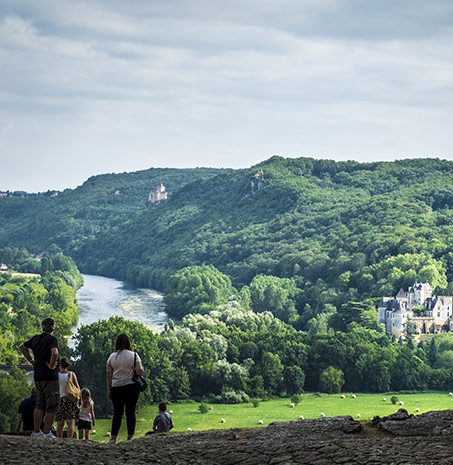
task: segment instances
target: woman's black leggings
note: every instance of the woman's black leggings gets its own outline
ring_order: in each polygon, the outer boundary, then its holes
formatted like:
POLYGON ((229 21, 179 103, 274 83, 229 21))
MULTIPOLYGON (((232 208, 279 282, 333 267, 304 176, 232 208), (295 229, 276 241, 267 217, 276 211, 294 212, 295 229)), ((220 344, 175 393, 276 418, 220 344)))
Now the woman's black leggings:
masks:
POLYGON ((130 436, 134 434, 136 422, 135 410, 139 395, 139 391, 135 383, 123 386, 111 388, 111 397, 113 405, 114 413, 112 421, 111 434, 113 436, 117 436, 121 426, 124 409, 126 412, 126 416, 127 432, 130 436))

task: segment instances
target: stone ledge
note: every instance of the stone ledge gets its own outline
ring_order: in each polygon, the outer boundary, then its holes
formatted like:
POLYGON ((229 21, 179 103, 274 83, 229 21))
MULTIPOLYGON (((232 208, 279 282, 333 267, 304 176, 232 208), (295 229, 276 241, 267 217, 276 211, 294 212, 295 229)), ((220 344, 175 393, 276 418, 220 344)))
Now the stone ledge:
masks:
POLYGON ((368 422, 360 423, 349 417, 340 417, 290 422, 278 422, 261 429, 239 429, 181 433, 143 437, 114 445, 71 439, 26 438, 18 436, 0 436, 0 447, 2 463, 8 465, 19 463, 61 465, 78 463, 86 465, 141 464, 258 465, 269 464, 276 465, 293 464, 330 465, 337 464, 386 465, 390 464, 431 465, 452 465, 451 451, 453 411, 428 412, 402 421, 388 420, 381 423, 393 422, 399 424, 398 429, 388 423, 385 430, 379 425, 368 422))

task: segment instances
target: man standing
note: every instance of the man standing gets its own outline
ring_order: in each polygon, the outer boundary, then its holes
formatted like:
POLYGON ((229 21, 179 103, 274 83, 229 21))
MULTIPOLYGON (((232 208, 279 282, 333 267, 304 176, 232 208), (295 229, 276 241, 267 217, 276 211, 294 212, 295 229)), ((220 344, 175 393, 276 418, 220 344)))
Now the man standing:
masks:
POLYGON ((58 359, 58 349, 57 338, 52 335, 55 330, 55 321, 51 318, 47 318, 42 321, 42 333, 34 336, 29 340, 23 343, 20 348, 25 357, 34 367, 34 379, 37 392, 36 407, 34 413, 34 430, 31 436, 42 436, 52 438, 56 438, 51 431, 51 427, 56 413, 58 411, 60 398, 58 371, 57 365, 58 359), (43 432, 39 429, 44 414, 45 423, 43 432), (30 353, 30 348, 33 351, 34 361, 30 353))

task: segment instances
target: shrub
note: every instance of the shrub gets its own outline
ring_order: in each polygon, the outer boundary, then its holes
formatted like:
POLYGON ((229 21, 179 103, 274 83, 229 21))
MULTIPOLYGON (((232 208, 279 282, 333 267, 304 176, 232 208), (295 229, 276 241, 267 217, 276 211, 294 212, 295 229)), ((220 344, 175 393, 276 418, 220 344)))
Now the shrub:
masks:
POLYGON ((302 400, 302 394, 293 394, 291 398, 291 403, 298 405, 302 400))
POLYGON ((251 398, 250 401, 252 404, 254 408, 257 408, 258 407, 260 402, 259 399, 255 398, 251 398))
POLYGON ((249 402, 250 400, 247 394, 243 391, 229 391, 225 390, 219 395, 215 397, 217 403, 235 404, 249 402))
POLYGON ((205 414, 208 412, 209 408, 207 404, 206 403, 202 403, 198 406, 198 411, 199 409, 200 413, 205 414))
POLYGON ((392 396, 390 400, 391 400, 392 404, 396 404, 398 401, 399 400, 397 396, 392 396))

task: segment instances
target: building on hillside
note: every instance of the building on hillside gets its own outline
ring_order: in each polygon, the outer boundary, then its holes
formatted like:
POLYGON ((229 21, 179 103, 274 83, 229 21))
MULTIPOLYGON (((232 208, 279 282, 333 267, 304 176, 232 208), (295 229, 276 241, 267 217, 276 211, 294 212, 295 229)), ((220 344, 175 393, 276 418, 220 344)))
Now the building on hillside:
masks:
POLYGON ((165 187, 161 182, 160 184, 155 190, 150 192, 148 197, 148 201, 147 202, 148 206, 153 206, 157 205, 163 201, 167 200, 168 196, 168 192, 166 192, 165 187))
POLYGON ((395 297, 383 297, 378 307, 378 324, 385 324, 386 334, 393 334, 397 339, 403 335, 408 321, 410 321, 414 324, 416 334, 434 334, 444 332, 453 331, 453 319, 452 315, 453 301, 453 296, 433 296, 432 289, 429 283, 415 283, 406 293, 402 288, 395 297))
POLYGON ((8 270, 8 266, 5 264, 1 263, 0 266, 0 271, 6 271, 8 270))

